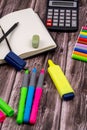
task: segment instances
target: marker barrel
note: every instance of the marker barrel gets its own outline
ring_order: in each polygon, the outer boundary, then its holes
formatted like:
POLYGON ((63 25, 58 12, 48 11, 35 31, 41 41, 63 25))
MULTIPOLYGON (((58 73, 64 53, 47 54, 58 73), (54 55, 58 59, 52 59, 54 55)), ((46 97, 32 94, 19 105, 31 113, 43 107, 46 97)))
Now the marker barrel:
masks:
POLYGON ((42 92, 43 88, 42 90, 44 78, 44 69, 42 69, 40 73, 40 74, 37 85, 35 92, 35 94, 32 108, 29 122, 31 124, 35 124, 37 116, 39 106, 41 97, 42 96, 42 92))
POLYGON ((30 118, 30 114, 32 106, 32 104, 34 96, 35 89, 36 79, 36 72, 37 72, 36 68, 33 68, 30 80, 29 87, 28 88, 28 92, 26 102, 24 116, 24 121, 25 123, 29 123, 30 118))
POLYGON ((74 92, 72 88, 64 74, 61 69, 60 66, 56 65, 50 60, 48 60, 49 67, 48 68, 48 72, 50 76, 58 91, 61 97, 65 100, 69 100, 73 99, 74 95, 74 92))
POLYGON ((22 124, 23 123, 24 113, 25 106, 27 94, 28 88, 27 89, 28 85, 28 81, 29 75, 28 77, 29 71, 30 70, 25 70, 24 79, 23 80, 21 89, 20 94, 19 104, 18 108, 18 112, 16 121, 18 124, 22 124))
POLYGON ((15 23, 4 35, 0 38, 0 44, 4 39, 4 38, 8 36, 18 25, 19 22, 15 23))
POLYGON ((34 95, 35 87, 33 86, 29 86, 28 94, 27 97, 25 109, 24 116, 24 121, 25 123, 29 123, 31 110, 32 106, 33 99, 34 95))
POLYGON ((5 112, 6 115, 9 116, 9 117, 14 115, 14 111, 1 97, 0 99, 0 109, 4 112, 5 112))
POLYGON ((87 57, 79 55, 73 54, 72 55, 73 60, 74 59, 83 61, 87 62, 87 57))
POLYGON ((22 87, 21 89, 20 98, 18 109, 17 120, 16 120, 18 124, 22 124, 23 122, 24 113, 25 105, 27 94, 27 88, 26 87, 22 87))
POLYGON ((34 100, 31 113, 29 122, 31 123, 29 124, 35 124, 37 116, 39 105, 42 94, 42 88, 36 88, 34 100))
POLYGON ((5 120, 6 116, 7 115, 3 114, 5 113, 0 110, 0 123, 1 123, 5 120))

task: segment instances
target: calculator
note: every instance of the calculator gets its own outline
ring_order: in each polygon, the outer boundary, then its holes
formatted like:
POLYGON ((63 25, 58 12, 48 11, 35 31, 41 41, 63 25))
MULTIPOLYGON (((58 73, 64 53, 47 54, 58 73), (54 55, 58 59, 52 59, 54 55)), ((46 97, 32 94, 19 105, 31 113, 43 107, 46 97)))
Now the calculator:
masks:
POLYGON ((62 31, 66 32, 69 31, 73 32, 78 30, 78 0, 48 0, 47 3, 46 19, 46 26, 49 30, 54 31, 62 31))

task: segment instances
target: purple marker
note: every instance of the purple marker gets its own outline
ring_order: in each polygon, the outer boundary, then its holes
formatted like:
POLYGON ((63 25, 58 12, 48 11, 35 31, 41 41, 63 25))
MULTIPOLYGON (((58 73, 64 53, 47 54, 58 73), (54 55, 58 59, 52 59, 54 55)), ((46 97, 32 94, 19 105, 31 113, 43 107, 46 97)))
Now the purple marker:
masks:
POLYGON ((78 43, 76 43, 76 46, 87 48, 87 45, 78 43))
POLYGON ((75 45, 74 49, 75 48, 82 49, 84 50, 87 50, 87 48, 80 46, 75 45))

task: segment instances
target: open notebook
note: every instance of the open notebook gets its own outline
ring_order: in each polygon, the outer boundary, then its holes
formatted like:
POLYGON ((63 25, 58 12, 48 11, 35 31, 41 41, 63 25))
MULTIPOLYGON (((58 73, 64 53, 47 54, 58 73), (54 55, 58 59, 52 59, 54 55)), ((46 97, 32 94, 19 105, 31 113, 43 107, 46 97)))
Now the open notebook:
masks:
MULTIPOLYGON (((38 15, 30 8, 22 10, 14 12, 13 12, 5 16, 0 19, 0 23, 5 33, 14 23, 19 22, 19 24, 7 37, 11 47, 12 51, 18 55, 23 58, 25 58, 41 53, 51 49, 56 48, 56 45, 54 41, 48 32, 38 15), (39 47, 36 49, 32 47, 32 37, 34 34, 38 34, 40 36, 40 40, 39 47)), ((6 55, 9 51, 9 49, 7 45, 5 40, 3 40, 0 44, 0 64, 4 63, 5 61, 3 60, 6 55)), ((0 29, 0 38, 3 35, 0 29)))

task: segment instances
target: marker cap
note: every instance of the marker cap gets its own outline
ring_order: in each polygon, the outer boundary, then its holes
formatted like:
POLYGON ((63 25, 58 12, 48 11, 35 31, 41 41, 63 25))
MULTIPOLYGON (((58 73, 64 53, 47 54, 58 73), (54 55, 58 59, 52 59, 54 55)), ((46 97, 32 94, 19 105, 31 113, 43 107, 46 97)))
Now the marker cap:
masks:
POLYGON ((4 111, 7 116, 13 116, 14 115, 14 111, 1 97, 0 99, 0 109, 4 111))
POLYGON ((0 123, 1 123, 5 120, 6 116, 7 115, 3 114, 5 113, 0 110, 0 123))
POLYGON ((27 63, 13 52, 11 51, 5 56, 4 60, 9 64, 12 65, 15 69, 19 71, 23 69, 25 66, 26 64, 27 63))

